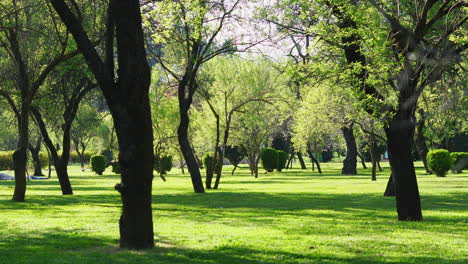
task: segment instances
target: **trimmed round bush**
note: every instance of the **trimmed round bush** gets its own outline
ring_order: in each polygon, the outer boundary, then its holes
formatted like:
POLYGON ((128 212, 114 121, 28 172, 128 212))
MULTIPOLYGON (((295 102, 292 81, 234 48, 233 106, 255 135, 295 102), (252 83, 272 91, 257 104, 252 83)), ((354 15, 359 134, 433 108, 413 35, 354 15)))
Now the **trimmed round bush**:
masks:
POLYGON ((452 169, 451 167, 452 172, 457 173, 461 173, 463 170, 468 168, 468 152, 452 152, 450 154, 453 164, 452 169))
POLYGON ((155 157, 155 161, 154 168, 156 171, 162 175, 164 175, 172 169, 173 165, 173 160, 172 156, 164 156, 162 157, 155 157))
POLYGON ((288 160, 289 155, 288 154, 287 152, 281 150, 277 150, 278 160, 276 169, 279 171, 283 171, 281 170, 284 169, 288 160))
POLYGON ((107 163, 106 158, 102 155, 93 155, 91 158, 90 162, 91 164, 91 169, 99 175, 102 175, 106 168, 107 163))
POLYGON ((114 162, 111 162, 112 170, 113 173, 117 174, 121 174, 121 167, 118 161, 114 162))
POLYGON ((205 153, 202 159, 204 165, 207 171, 213 170, 214 168, 215 162, 216 162, 214 157, 214 153, 210 152, 206 153, 205 153))
POLYGON ((428 152, 427 157, 427 164, 430 170, 440 177, 444 177, 450 169, 451 168, 453 163, 452 159, 448 150, 442 149, 436 149, 428 152))
POLYGON ((262 150, 260 156, 262 167, 268 172, 273 172, 273 170, 277 168, 278 162, 278 151, 272 148, 265 148, 263 149, 262 150))

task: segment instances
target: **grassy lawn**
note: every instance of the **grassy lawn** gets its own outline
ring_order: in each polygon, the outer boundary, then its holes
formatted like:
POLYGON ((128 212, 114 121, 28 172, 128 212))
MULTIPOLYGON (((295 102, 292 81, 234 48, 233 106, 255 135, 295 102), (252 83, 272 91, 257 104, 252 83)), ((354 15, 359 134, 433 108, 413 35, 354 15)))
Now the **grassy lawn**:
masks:
POLYGON ((96 176, 89 172, 82 173, 77 167, 71 167, 71 181, 75 192, 73 196, 61 196, 57 179, 29 182, 26 203, 10 202, 14 182, 0 181, 0 264, 33 263, 137 263, 242 264, 265 263, 432 263, 468 263, 468 174, 449 174, 445 179, 426 174, 418 167, 424 222, 397 222, 394 198, 382 197, 390 169, 379 174, 376 183, 370 180, 370 169, 360 171, 359 176, 340 176, 340 164, 324 164, 324 174, 296 169, 281 173, 261 174, 259 179, 253 179, 245 168, 238 170, 235 176, 230 176, 229 166, 218 190, 202 194, 193 194, 189 176, 176 171, 170 173, 166 184, 155 176, 154 185, 154 217, 156 246, 154 250, 132 251, 118 249, 118 223, 120 199, 113 187, 119 180, 115 175, 96 176))

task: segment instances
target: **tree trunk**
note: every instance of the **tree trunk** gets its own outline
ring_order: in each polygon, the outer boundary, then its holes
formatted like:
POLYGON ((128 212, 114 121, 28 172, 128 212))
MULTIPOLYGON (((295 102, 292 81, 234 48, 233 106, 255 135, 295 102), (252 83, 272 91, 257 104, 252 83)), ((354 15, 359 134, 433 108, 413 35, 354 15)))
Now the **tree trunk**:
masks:
POLYGON ((56 160, 58 161, 54 161, 54 166, 56 171, 57 177, 59 181, 61 189, 63 195, 72 195, 73 193, 68 174, 67 168, 68 162, 64 162, 60 160, 56 160))
POLYGON ((152 209, 153 151, 153 133, 149 100, 149 88, 151 80, 150 68, 147 61, 140 9, 140 2, 136 0, 113 0, 109 2, 105 49, 106 59, 102 61, 92 43, 78 20, 64 0, 50 0, 51 3, 72 34, 88 65, 96 78, 109 106, 114 122, 119 143, 119 164, 121 168, 121 182, 114 187, 120 192, 122 200, 122 213, 119 224, 120 230, 120 246, 124 248, 141 249, 154 247, 154 239, 152 209), (118 79, 114 78, 114 59, 116 53, 118 58, 118 79), (114 52, 114 39, 117 44, 117 53, 114 52))
POLYGON ((380 172, 384 171, 383 170, 380 164, 379 159, 377 159, 377 165, 380 172))
POLYGON ((415 140, 414 140, 416 148, 423 163, 426 173, 431 173, 427 165, 427 161, 426 156, 427 158, 428 148, 426 143, 426 139, 424 135, 425 118, 424 111, 420 109, 420 119, 417 123, 415 140))
MULTIPOLYGON (((180 123, 178 129, 178 141, 188 169, 191 176, 192 183, 195 193, 204 193, 205 191, 203 185, 202 179, 197 161, 194 154, 189 141, 188 136, 189 118, 188 113, 190 105, 184 102, 179 100, 180 118, 180 123)), ((179 91, 179 93, 184 93, 178 97, 184 97, 185 92, 179 91)), ((182 100, 187 100, 183 98, 182 100)))
POLYGON ((415 171, 413 162, 413 158, 411 149, 415 126, 414 120, 414 111, 410 109, 403 110, 399 109, 392 119, 385 131, 387 136, 388 151, 392 173, 392 178, 395 185, 396 203, 399 220, 408 221, 418 221, 422 219, 420 199, 415 171))
POLYGON ((19 130, 19 139, 18 146, 17 150, 13 153, 14 170, 15 180, 15 187, 13 196, 13 200, 16 201, 21 202, 25 200, 26 186, 26 177, 27 155, 27 150, 29 143, 29 105, 23 103, 21 108, 19 124, 18 126, 19 130))
POLYGON ((234 166, 234 167, 232 171, 231 175, 234 175, 234 173, 238 166, 238 164, 237 164, 235 165, 234 166))
POLYGON ((347 151, 346 152, 346 157, 343 161, 343 163, 342 174, 349 175, 356 175, 357 173, 356 165, 357 161, 357 148, 354 135, 353 132, 353 124, 349 125, 351 126, 344 126, 342 129, 343 134, 346 142, 347 151))
POLYGON ((386 189, 384 193, 384 196, 388 197, 392 197, 396 195, 395 192, 395 184, 394 184, 392 175, 390 175, 390 176, 387 183, 386 189))
POLYGON ((300 163, 301 169, 307 169, 307 167, 306 166, 301 152, 296 152, 296 154, 300 163))
POLYGON ((357 151, 357 155, 359 158, 363 167, 363 169, 367 169, 367 167, 365 163, 365 160, 364 160, 362 155, 358 152, 357 151))
POLYGON ((286 169, 290 169, 288 168, 292 167, 292 164, 294 156, 294 151, 290 153, 290 156, 286 165, 286 169))
POLYGON ((29 148, 33 162, 34 170, 34 176, 44 176, 44 174, 42 172, 42 166, 40 158, 40 150, 42 142, 42 138, 40 136, 37 141, 36 146, 34 146, 31 144, 29 144, 29 148))
POLYGON ((63 146, 61 158, 58 154, 57 147, 53 143, 49 135, 45 124, 41 114, 37 108, 33 107, 31 112, 35 119, 45 143, 47 147, 50 151, 61 189, 63 195, 69 195, 73 194, 67 171, 67 166, 69 161, 70 151, 70 131, 71 123, 65 124, 63 126, 64 130, 63 133, 63 146))
POLYGON ((309 150, 308 153, 311 159, 313 164, 316 164, 317 168, 319 173, 321 174, 322 172, 319 162, 313 154, 312 151, 309 150))
POLYGON ((370 136, 369 145, 369 150, 371 158, 372 165, 371 176, 372 181, 376 181, 376 162, 375 143, 375 137, 372 133, 370 136))

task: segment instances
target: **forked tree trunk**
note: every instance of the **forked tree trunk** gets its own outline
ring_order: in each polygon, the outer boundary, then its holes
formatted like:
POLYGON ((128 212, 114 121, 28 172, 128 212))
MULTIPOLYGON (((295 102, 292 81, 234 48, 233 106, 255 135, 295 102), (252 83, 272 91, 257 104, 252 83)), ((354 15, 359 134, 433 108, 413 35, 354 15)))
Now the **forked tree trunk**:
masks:
POLYGON ((31 155, 31 157, 33 162, 34 172, 34 176, 44 176, 44 174, 42 172, 42 165, 40 157, 40 150, 42 142, 42 138, 40 137, 39 137, 35 146, 34 146, 31 144, 29 144, 29 148, 31 155))
POLYGON ((362 155, 358 152, 357 151, 357 155, 359 158, 363 167, 363 169, 367 169, 367 167, 365 163, 365 161, 362 155))
POLYGON ((422 216, 419 192, 413 161, 412 151, 411 149, 415 126, 414 112, 412 109, 400 110, 394 116, 385 131, 387 136, 387 142, 393 182, 395 186, 396 202, 398 217, 399 220, 410 221, 417 221, 422 220, 422 216))
POLYGON ((300 163, 301 169, 307 169, 306 165, 301 152, 296 152, 296 154, 300 163))
POLYGON ((346 157, 343 161, 342 175, 343 174, 348 175, 356 175, 357 173, 356 162, 357 164, 357 148, 354 135, 353 132, 353 126, 352 124, 349 126, 344 126, 342 129, 343 134, 344 138, 345 138, 347 151, 346 152, 346 157))
POLYGON ((321 174, 322 172, 319 162, 313 154, 312 151, 309 150, 308 153, 311 159, 313 164, 311 165, 316 164, 317 168, 319 173, 321 174))

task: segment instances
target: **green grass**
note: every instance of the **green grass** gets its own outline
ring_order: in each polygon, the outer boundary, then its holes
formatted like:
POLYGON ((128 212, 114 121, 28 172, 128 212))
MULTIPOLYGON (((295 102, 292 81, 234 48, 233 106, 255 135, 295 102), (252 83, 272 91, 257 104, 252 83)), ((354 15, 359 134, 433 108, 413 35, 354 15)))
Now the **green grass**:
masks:
POLYGON ((154 218, 156 246, 154 250, 137 251, 119 250, 118 245, 118 220, 121 200, 113 187, 119 180, 115 175, 96 176, 89 172, 83 173, 76 167, 71 167, 71 180, 76 195, 61 196, 57 180, 29 182, 26 203, 10 202, 14 182, 0 182, 0 264, 25 263, 138 263, 241 264, 266 263, 270 264, 287 263, 420 263, 449 264, 468 263, 468 213, 467 194, 468 174, 450 174, 445 178, 426 175, 418 167, 424 222, 397 222, 394 199, 382 196, 389 173, 388 168, 378 175, 378 182, 371 182, 369 170, 360 170, 359 176, 340 176, 340 164, 323 164, 324 174, 296 169, 281 173, 261 174, 259 179, 252 178, 246 169, 242 169, 233 177, 226 171, 219 190, 194 195, 188 175, 181 175, 178 171, 170 173, 165 184, 156 176, 154 182, 154 218))

